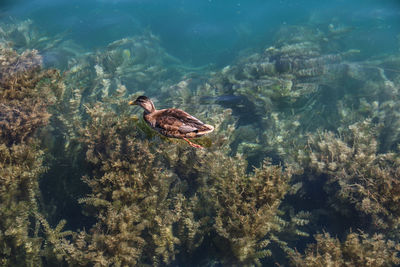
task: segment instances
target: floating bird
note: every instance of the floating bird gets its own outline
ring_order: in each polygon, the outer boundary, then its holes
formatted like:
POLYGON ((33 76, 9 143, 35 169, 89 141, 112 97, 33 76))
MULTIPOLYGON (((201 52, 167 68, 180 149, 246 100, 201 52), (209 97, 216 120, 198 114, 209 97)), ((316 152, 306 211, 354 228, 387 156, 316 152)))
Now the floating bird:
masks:
POLYGON ((143 118, 149 126, 161 134, 167 137, 183 139, 191 146, 197 148, 203 148, 203 147, 188 140, 188 138, 194 138, 202 136, 213 131, 214 127, 206 124, 182 110, 173 108, 156 110, 152 101, 147 96, 140 96, 134 101, 130 101, 129 105, 138 105, 144 109, 143 118))

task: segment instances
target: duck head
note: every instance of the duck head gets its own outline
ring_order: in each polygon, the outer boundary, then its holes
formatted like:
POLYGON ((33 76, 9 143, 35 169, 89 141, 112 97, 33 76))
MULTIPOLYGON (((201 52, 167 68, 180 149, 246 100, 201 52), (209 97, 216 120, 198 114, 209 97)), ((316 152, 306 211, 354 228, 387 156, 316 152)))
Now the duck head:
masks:
POLYGON ((156 110, 154 105, 153 103, 148 97, 144 96, 139 96, 135 101, 131 101, 130 100, 129 105, 137 105, 141 107, 145 110, 146 113, 151 113, 155 111, 156 110))

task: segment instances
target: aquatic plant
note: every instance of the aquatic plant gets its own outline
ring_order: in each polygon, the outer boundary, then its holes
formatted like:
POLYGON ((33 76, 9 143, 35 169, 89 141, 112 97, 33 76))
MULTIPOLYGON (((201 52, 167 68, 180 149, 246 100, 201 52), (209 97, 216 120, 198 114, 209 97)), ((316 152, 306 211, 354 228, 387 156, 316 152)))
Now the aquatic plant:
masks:
MULTIPOLYGON (((53 245, 58 253, 70 264, 90 265, 129 264, 150 263, 154 265, 168 264, 186 258, 203 244, 204 238, 212 232, 217 234, 218 238, 205 241, 219 247, 217 260, 227 263, 249 264, 257 263, 268 254, 266 247, 270 241, 279 243, 279 230, 285 229, 285 222, 277 217, 279 204, 289 187, 290 170, 283 172, 279 166, 273 166, 266 162, 264 167, 256 170, 254 175, 246 175, 246 162, 239 157, 233 158, 226 155, 230 150, 228 137, 232 135, 232 120, 230 112, 223 112, 219 106, 212 107, 222 111, 208 118, 216 128, 213 138, 213 144, 205 151, 192 150, 178 145, 175 141, 163 138, 152 132, 140 121, 131 117, 127 100, 111 98, 91 106, 85 105, 89 119, 80 130, 80 141, 86 151, 86 159, 90 164, 91 174, 85 177, 84 181, 90 186, 92 193, 79 201, 85 204, 85 211, 97 218, 97 223, 88 232, 82 231, 73 234, 72 241, 61 237, 59 243, 53 245), (223 243, 228 243, 229 251, 235 255, 234 259, 224 256, 228 253, 223 243), (240 215, 230 223, 225 224, 224 218, 236 216, 238 211, 240 215), (210 202, 214 199, 219 199, 218 203, 210 202)), ((197 98, 192 95, 186 98, 189 104, 197 98)), ((200 116, 206 114, 207 108, 200 110, 200 116)))
POLYGON ((58 68, 61 70, 65 70, 68 66, 69 62, 74 60, 72 59, 81 53, 83 53, 83 49, 71 40, 66 40, 67 31, 62 32, 49 35, 39 29, 33 20, 28 19, 23 21, 19 21, 12 18, 3 18, 0 24, 0 42, 9 47, 14 49, 19 53, 23 53, 26 49, 39 51, 43 59, 43 65, 46 67, 58 68))
POLYGON ((36 51, 26 51, 21 54, 0 44, 0 64, 1 68, 0 79, 0 184, 0 215, 2 219, 0 223, 0 264, 4 266, 15 265, 40 265, 42 240, 39 233, 40 225, 35 216, 38 211, 38 200, 40 196, 38 180, 46 169, 43 164, 44 152, 40 146, 40 142, 35 136, 41 128, 48 124, 50 115, 47 109, 55 103, 59 87, 57 82, 58 78, 58 72, 51 70, 45 71, 41 69, 41 58, 36 51))
POLYGON ((31 51, 26 51, 19 55, 13 50, 4 46, 0 48, 0 63, 2 66, 2 71, 0 75, 0 83, 1 89, 0 94, 1 116, 1 127, 0 138, 9 144, 24 142, 34 134, 36 130, 47 124, 50 116, 46 108, 57 101, 56 97, 62 89, 57 82, 59 78, 58 72, 53 70, 41 71, 41 58, 35 50, 31 51), (42 97, 44 95, 48 96, 46 98, 42 97))
MULTIPOLYGON (((198 233, 204 225, 205 219, 195 220, 194 208, 198 208, 198 199, 194 196, 186 195, 180 181, 196 178, 184 175, 183 170, 189 170, 196 158, 183 156, 189 152, 170 144, 175 141, 163 138, 152 131, 141 121, 131 117, 127 100, 111 98, 104 99, 105 104, 97 103, 92 107, 86 106, 86 112, 89 116, 86 126, 82 127, 80 133, 80 140, 86 151, 86 159, 91 165, 91 175, 83 178, 92 190, 91 194, 81 200, 96 217, 98 221, 89 233, 84 232, 74 235, 74 243, 63 239, 58 246, 63 249, 65 260, 71 264, 97 263, 103 265, 114 263, 129 264, 140 263, 165 264, 170 263, 181 248, 185 251, 195 250, 201 243, 202 237, 198 233), (186 157, 189 161, 183 162, 186 157)), ((222 113, 217 132, 223 130, 219 126, 229 114, 222 113)), ((221 148, 226 139, 216 138, 223 140, 216 143, 221 148)))
POLYGON ((369 229, 381 230, 385 229, 393 235, 398 237, 399 220, 400 216, 400 195, 399 162, 397 153, 378 153, 377 129, 369 119, 352 125, 347 129, 340 132, 340 138, 329 132, 320 132, 309 137, 309 148, 306 153, 300 155, 306 170, 308 179, 320 179, 325 176, 325 184, 324 188, 329 195, 331 205, 344 214, 349 210, 345 206, 350 205, 360 212, 362 216, 372 219, 369 229))
POLYGON ((249 176, 245 174, 245 166, 238 161, 226 160, 224 169, 214 167, 211 174, 214 180, 209 193, 211 199, 215 201, 214 207, 215 211, 215 222, 213 227, 217 234, 215 242, 220 250, 225 254, 230 256, 224 256, 222 261, 226 264, 232 264, 248 265, 255 264, 260 265, 260 259, 270 255, 270 251, 267 248, 268 244, 273 240, 274 232, 278 232, 280 227, 276 217, 278 208, 281 201, 289 188, 290 171, 282 172, 279 166, 273 166, 266 161, 260 169, 256 169, 254 174, 249 176), (225 251, 227 245, 230 252, 225 251))
POLYGON ((36 230, 36 231, 40 230, 41 234, 42 232, 41 239, 45 241, 42 242, 42 246, 40 250, 40 255, 45 258, 47 264, 58 264, 62 259, 63 251, 60 245, 60 240, 67 236, 70 236, 74 233, 71 231, 62 231, 65 226, 67 222, 66 220, 61 220, 53 229, 49 224, 47 220, 39 213, 35 213, 35 218, 40 225, 41 228, 36 230))
POLYGON ((33 265, 40 265, 41 261, 40 255, 42 240, 38 235, 39 226, 31 223, 34 216, 33 212, 38 210, 37 197, 39 195, 38 180, 40 176, 46 169, 43 165, 43 151, 38 148, 38 144, 32 142, 29 144, 14 144, 7 147, 3 142, 0 146, 0 214, 2 219, 0 222, 0 265, 5 266, 30 264, 33 265))
MULTIPOLYGON (((265 257, 271 256, 270 246, 278 246, 285 252, 290 249, 284 238, 297 236, 306 234, 298 229, 307 223, 307 213, 301 213, 288 216, 288 221, 283 219, 284 212, 280 211, 278 208, 285 195, 291 187, 289 183, 291 170, 282 171, 280 166, 272 165, 267 159, 261 168, 255 169, 253 174, 246 174, 247 164, 239 155, 235 157, 229 157, 221 151, 211 148, 210 151, 192 151, 175 149, 175 153, 168 153, 174 158, 169 157, 173 168, 182 182, 181 188, 191 208, 187 210, 183 209, 182 214, 190 217, 182 217, 183 223, 178 221, 178 230, 183 226, 185 236, 178 235, 182 245, 189 248, 183 251, 195 253, 197 246, 208 256, 203 260, 205 265, 207 261, 215 261, 225 265, 259 265, 265 257)), ((178 258, 186 258, 186 262, 190 262, 186 253, 180 253, 178 258)))
POLYGON ((68 84, 76 89, 79 88, 84 98, 84 102, 95 102, 112 95, 122 86, 128 87, 128 93, 133 93, 146 87, 146 94, 151 95, 164 85, 171 83, 180 77, 185 71, 179 67, 179 61, 167 53, 161 46, 157 37, 148 32, 143 34, 114 41, 101 51, 77 56, 70 60, 67 80, 68 84))
POLYGON ((400 245, 390 240, 386 240, 382 234, 375 234, 371 236, 364 233, 352 233, 348 234, 344 242, 341 242, 336 238, 331 237, 329 233, 315 235, 316 244, 310 244, 303 255, 297 252, 291 254, 291 261, 294 266, 355 266, 353 267, 360 266, 392 266, 400 264, 400 258, 399 254, 400 250, 400 245))
POLYGON ((89 233, 81 232, 74 235, 74 242, 64 241, 63 247, 66 261, 70 264, 78 264, 82 265, 91 263, 100 265, 119 264, 134 264, 144 262, 155 264, 168 263, 172 261, 176 252, 176 246, 180 241, 172 234, 172 226, 179 218, 174 210, 175 198, 169 194, 170 183, 176 178, 173 174, 165 168, 157 158, 157 148, 149 142, 141 141, 136 123, 126 112, 129 107, 126 100, 120 105, 121 113, 117 115, 111 108, 99 103, 86 110, 90 118, 82 132, 82 141, 87 148, 87 159, 92 165, 92 175, 84 178, 85 182, 91 187, 92 193, 79 201, 88 205, 88 209, 95 208, 95 215, 98 221, 89 233))
POLYGON ((50 44, 49 39, 41 35, 34 25, 33 21, 29 19, 22 21, 17 21, 12 19, 8 19, 8 22, 1 22, 0 41, 5 44, 7 43, 16 49, 22 49, 22 51, 29 49, 36 49, 43 48, 50 44))
POLYGON ((305 132, 314 130, 318 127, 327 128, 334 124, 340 119, 329 102, 323 98, 337 89, 329 87, 329 85, 341 82, 347 66, 341 61, 358 52, 353 50, 342 53, 324 53, 318 42, 304 41, 281 43, 275 47, 270 47, 261 52, 240 59, 232 65, 228 66, 217 72, 207 82, 217 95, 229 95, 244 98, 240 104, 231 103, 225 104, 233 110, 233 114, 238 116, 239 125, 232 147, 234 151, 246 155, 248 160, 257 166, 266 157, 271 157, 275 161, 290 164, 297 164, 292 155, 306 143, 305 132), (328 119, 322 119, 326 115, 328 119))
POLYGON ((339 111, 343 124, 349 125, 362 120, 366 117, 370 117, 374 122, 381 125, 379 132, 379 146, 378 150, 383 152, 396 151, 399 138, 399 130, 400 124, 398 108, 399 86, 399 73, 397 70, 399 63, 399 58, 395 57, 387 58, 383 57, 378 60, 361 62, 362 63, 347 63, 348 67, 346 73, 346 78, 353 81, 352 84, 359 84, 359 88, 356 92, 354 98, 360 99, 358 104, 354 99, 349 97, 341 101, 339 111))
POLYGON ((277 47, 268 47, 263 53, 251 55, 238 61, 235 65, 225 67, 221 72, 216 74, 212 82, 216 87, 220 94, 236 94, 245 95, 256 107, 258 112, 262 114, 269 110, 273 107, 272 102, 283 102, 287 104, 293 105, 297 102, 300 103, 319 90, 318 85, 322 83, 318 78, 330 71, 331 66, 335 66, 344 58, 356 52, 351 51, 339 54, 322 54, 318 45, 310 42, 297 42, 299 43, 287 44, 277 47))

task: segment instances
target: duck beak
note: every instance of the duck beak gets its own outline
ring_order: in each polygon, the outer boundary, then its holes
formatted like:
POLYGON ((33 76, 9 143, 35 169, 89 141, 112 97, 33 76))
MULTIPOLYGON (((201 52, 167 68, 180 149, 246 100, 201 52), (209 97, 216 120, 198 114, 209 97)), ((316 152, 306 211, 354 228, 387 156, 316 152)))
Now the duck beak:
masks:
POLYGON ((129 101, 129 103, 127 104, 132 105, 137 105, 137 102, 135 101, 129 101))

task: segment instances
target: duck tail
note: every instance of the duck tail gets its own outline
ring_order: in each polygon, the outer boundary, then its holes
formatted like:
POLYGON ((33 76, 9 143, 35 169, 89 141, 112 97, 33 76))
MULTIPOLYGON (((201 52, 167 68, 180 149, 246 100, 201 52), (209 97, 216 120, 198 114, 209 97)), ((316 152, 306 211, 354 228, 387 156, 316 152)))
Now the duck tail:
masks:
POLYGON ((214 130, 214 127, 212 125, 205 124, 204 123, 203 128, 205 128, 197 133, 199 135, 204 135, 210 133, 214 130))

